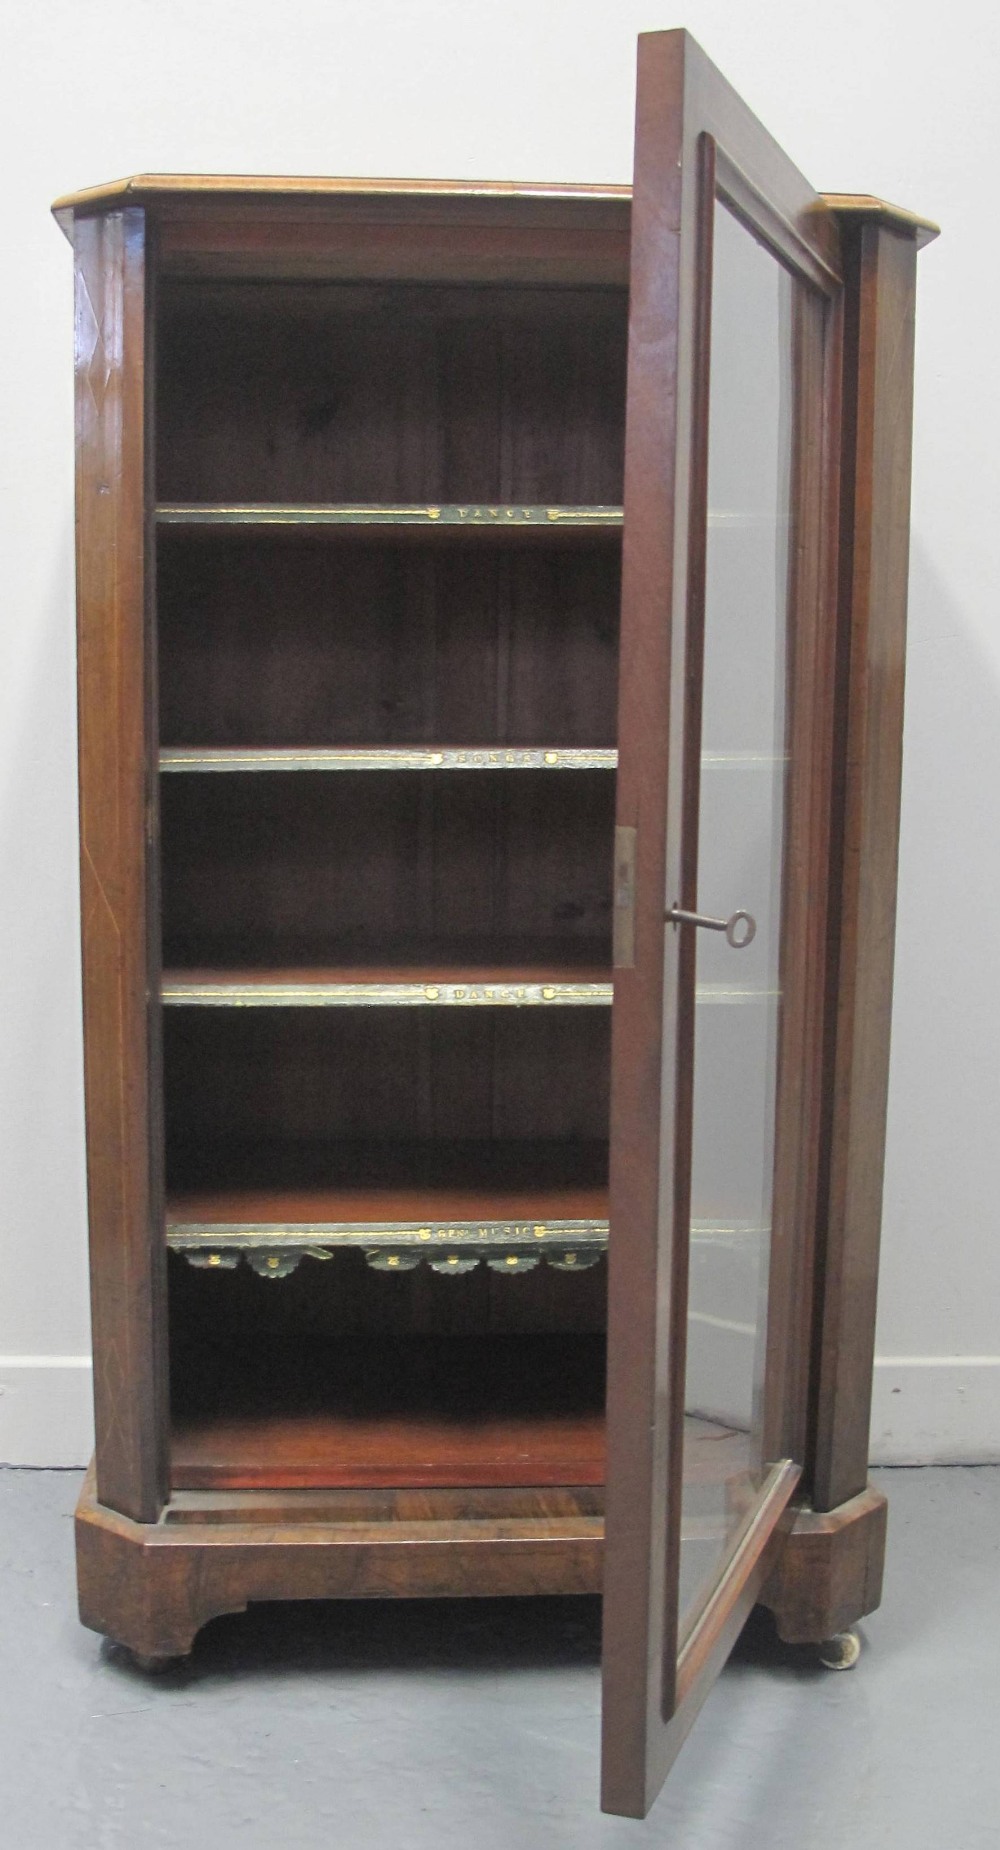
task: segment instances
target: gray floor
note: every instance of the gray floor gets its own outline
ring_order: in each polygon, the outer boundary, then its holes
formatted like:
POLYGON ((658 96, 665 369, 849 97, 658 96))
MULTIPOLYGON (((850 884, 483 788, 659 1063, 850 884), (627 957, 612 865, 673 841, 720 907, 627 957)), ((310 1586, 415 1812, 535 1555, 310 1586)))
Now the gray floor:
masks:
POLYGON ((711 1698, 649 1820, 641 1825, 600 1816, 595 1798, 599 1708, 597 1601, 262 1607, 205 1628, 188 1671, 151 1683, 75 1622, 70 1517, 79 1479, 74 1473, 0 1471, 0 1844, 13 1850, 139 1850, 163 1844, 210 1850, 419 1850, 625 1850, 654 1844, 693 1850, 980 1850, 1000 1844, 1000 1468, 877 1473, 892 1502, 886 1605, 863 1627, 867 1646, 857 1671, 840 1675, 817 1669, 811 1654, 780 1647, 757 1614, 711 1698))

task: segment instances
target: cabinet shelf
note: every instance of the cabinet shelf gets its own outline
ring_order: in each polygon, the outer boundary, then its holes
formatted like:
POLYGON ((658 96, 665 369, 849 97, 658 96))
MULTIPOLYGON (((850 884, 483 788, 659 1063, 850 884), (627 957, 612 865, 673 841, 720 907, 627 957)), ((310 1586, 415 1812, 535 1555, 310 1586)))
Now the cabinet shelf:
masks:
POLYGON ((160 531, 226 533, 275 531, 285 538, 297 533, 315 536, 325 533, 358 540, 394 538, 432 539, 443 534, 449 540, 480 534, 495 542, 499 538, 518 544, 571 537, 619 539, 623 526, 623 508, 608 505, 422 504, 227 503, 173 502, 158 505, 155 518, 160 531))
POLYGON ((158 754, 162 773, 231 773, 281 771, 307 771, 311 772, 496 770, 614 770, 617 766, 617 749, 559 748, 497 746, 477 747, 379 747, 234 748, 168 747, 158 754))
MULTIPOLYGON (((161 998, 165 1006, 238 1008, 357 1007, 524 1007, 611 1006, 614 986, 607 966, 563 962, 558 965, 481 965, 464 963, 308 966, 289 968, 165 968, 162 975, 161 998)), ((758 985, 706 983, 695 986, 698 1006, 762 1006, 776 1002, 781 991, 758 985)))
POLYGON ((329 1259, 334 1249, 362 1250, 368 1265, 378 1271, 405 1272, 424 1264, 442 1275, 461 1276, 483 1263, 500 1273, 529 1272, 543 1262, 560 1271, 583 1271, 601 1259, 608 1246, 608 1220, 595 1217, 585 1220, 530 1222, 487 1221, 353 1222, 322 1221, 288 1225, 281 1222, 252 1224, 167 1222, 167 1244, 194 1265, 208 1269, 233 1269, 243 1260, 262 1277, 279 1279, 294 1271, 303 1258, 329 1259))
POLYGON ((543 1260, 561 1270, 582 1270, 600 1258, 608 1244, 606 1149, 522 1145, 344 1148, 327 1152, 248 1157, 250 1185, 233 1186, 230 1177, 249 1173, 240 1159, 219 1162, 224 1184, 169 1191, 166 1212, 167 1244, 194 1264, 208 1268, 235 1267, 243 1258, 265 1277, 283 1277, 306 1256, 325 1258, 335 1249, 357 1249, 376 1270, 406 1271, 426 1262, 438 1272, 457 1276, 483 1262, 500 1272, 531 1271, 543 1260), (314 1177, 321 1170, 322 1182, 298 1187, 294 1171, 314 1177), (271 1169, 280 1185, 260 1185, 271 1169))
MULTIPOLYGON (((166 773, 203 772, 418 770, 616 770, 619 756, 615 747, 531 747, 508 745, 463 746, 267 746, 217 747, 171 746, 159 750, 159 769, 166 773)), ((751 751, 723 752, 703 752, 700 765, 703 771, 759 771, 787 765, 787 755, 751 751)))
POLYGON ((378 747, 280 748, 216 748, 172 747, 162 749, 158 758, 162 773, 230 773, 279 771, 344 772, 368 771, 571 770, 616 769, 618 756, 615 748, 529 748, 506 746, 470 747, 378 747))
POLYGON ((264 1007, 609 1006, 613 997, 610 972, 600 967, 483 966, 399 965, 284 969, 169 969, 164 971, 161 992, 164 1005, 192 1007, 264 1007))

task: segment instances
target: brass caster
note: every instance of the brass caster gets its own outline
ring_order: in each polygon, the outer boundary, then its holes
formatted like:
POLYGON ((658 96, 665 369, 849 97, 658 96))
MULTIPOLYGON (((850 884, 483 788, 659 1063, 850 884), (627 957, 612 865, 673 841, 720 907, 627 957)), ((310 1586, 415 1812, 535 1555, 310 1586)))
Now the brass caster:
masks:
POLYGON ((850 1670, 857 1664, 861 1653, 861 1641, 857 1631, 849 1630, 837 1634, 820 1645, 818 1653, 820 1663, 826 1668, 833 1670, 850 1670))
POLYGON ((183 1656, 173 1655, 148 1655, 129 1649, 127 1655, 133 1666, 147 1676, 161 1676, 175 1670, 186 1661, 183 1656))

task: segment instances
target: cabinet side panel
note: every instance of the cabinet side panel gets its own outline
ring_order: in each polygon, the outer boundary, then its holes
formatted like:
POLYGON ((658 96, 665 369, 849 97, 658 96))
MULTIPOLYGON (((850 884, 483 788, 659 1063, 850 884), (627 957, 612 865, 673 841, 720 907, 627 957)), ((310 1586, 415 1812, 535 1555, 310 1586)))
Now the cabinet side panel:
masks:
POLYGON ((159 1159, 150 1127, 158 1118, 158 974, 151 966, 150 884, 156 809, 150 720, 153 699, 146 599, 145 492, 146 273, 144 212, 132 210, 77 221, 75 229, 78 653, 81 864, 85 1070, 98 1494, 100 1502, 140 1521, 156 1519, 165 1488, 164 1260, 159 1159))
POLYGON ((908 560, 916 243, 913 236, 869 224, 845 228, 846 282, 844 497, 835 860, 833 874, 831 1097, 828 1204, 824 1254, 821 1258, 813 1507, 825 1512, 860 1494, 866 1486, 887 1100, 900 797, 908 560))

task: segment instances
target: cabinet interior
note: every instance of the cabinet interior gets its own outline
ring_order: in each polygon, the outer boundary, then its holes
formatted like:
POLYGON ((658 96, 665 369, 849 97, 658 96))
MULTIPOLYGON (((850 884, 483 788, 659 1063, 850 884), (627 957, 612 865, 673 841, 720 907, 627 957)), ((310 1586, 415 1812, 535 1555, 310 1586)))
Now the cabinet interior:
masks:
POLYGON ((621 505, 624 431, 627 295, 614 288, 366 285, 325 282, 218 282, 165 278, 158 307, 157 494, 162 502, 384 503, 621 505))
POLYGON ((611 893, 627 294, 619 287, 381 283, 163 277, 157 309, 155 424, 160 743, 164 1097, 174 1487, 590 1487, 602 1485, 611 893))

